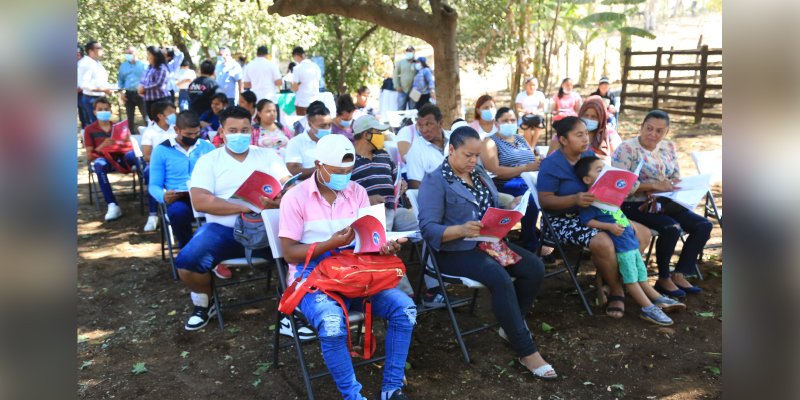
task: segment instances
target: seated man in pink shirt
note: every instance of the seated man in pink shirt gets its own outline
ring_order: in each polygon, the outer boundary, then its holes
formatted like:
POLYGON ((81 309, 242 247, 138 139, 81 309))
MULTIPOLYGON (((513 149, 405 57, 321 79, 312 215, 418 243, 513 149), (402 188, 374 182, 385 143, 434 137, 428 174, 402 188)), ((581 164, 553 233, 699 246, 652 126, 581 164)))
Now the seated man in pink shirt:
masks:
MULTIPOLYGON (((279 233, 285 260, 290 264, 289 279, 293 280, 302 272, 298 270, 298 263, 302 265, 311 244, 318 243, 303 277, 307 277, 316 265, 338 248, 350 246, 356 236, 350 224, 356 219, 359 209, 371 206, 365 189, 350 178, 355 160, 355 150, 353 145, 344 135, 327 135, 319 139, 316 155, 315 169, 310 177, 285 194, 281 203, 279 233)), ((356 379, 348 348, 348 323, 340 306, 335 300, 320 292, 307 293, 298 306, 318 334, 324 360, 340 392, 345 399, 365 399, 361 394, 362 386, 356 379)), ((410 297, 396 287, 379 293, 371 297, 373 315, 388 320, 388 327, 385 339, 386 347, 386 357, 380 399, 402 400, 407 398, 402 392, 404 370, 413 328, 416 322, 416 308, 410 297)), ((382 249, 381 254, 395 254, 401 246, 390 240, 382 249)), ((343 298, 347 305, 360 303, 352 299, 343 298)))

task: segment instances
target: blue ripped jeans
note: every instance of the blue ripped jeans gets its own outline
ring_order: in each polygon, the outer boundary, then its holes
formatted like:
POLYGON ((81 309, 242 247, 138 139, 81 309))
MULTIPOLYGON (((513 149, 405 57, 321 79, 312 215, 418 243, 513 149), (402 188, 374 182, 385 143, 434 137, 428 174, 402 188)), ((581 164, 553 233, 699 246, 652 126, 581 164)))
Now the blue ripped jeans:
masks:
MULTIPOLYGON (((361 393, 362 386, 356 379, 348 347, 347 332, 349 325, 345 320, 343 311, 337 302, 325 294, 319 292, 305 294, 299 305, 300 309, 317 332, 320 342, 324 361, 344 399, 349 400, 363 400, 361 393)), ((382 391, 401 389, 403 384, 404 370, 410 344, 413 327, 416 322, 416 308, 411 298, 400 290, 393 288, 381 292, 371 297, 373 316, 388 320, 388 327, 385 339, 385 349, 386 359, 382 387, 382 391)), ((344 299, 345 304, 349 309, 351 304, 359 304, 361 299, 344 299)))

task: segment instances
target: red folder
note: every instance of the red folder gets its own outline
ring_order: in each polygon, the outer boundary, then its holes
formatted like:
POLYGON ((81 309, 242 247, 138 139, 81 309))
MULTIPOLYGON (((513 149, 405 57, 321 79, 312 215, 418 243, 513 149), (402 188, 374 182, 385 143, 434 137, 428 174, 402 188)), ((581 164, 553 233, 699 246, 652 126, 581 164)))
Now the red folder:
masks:
POLYGON ((294 184, 301 174, 299 174, 291 178, 282 186, 280 181, 274 177, 266 173, 259 171, 254 171, 237 190, 232 197, 233 198, 242 200, 254 206, 259 210, 263 209, 260 199, 263 196, 273 200, 281 193, 284 188, 294 184))
POLYGON ((352 223, 351 226, 355 232, 356 238, 354 253, 366 253, 379 252, 381 246, 386 243, 386 235, 385 226, 378 219, 371 215, 364 215, 352 223))
POLYGON ((526 190, 520 202, 514 209, 507 210, 492 207, 488 208, 481 221, 483 227, 480 232, 480 236, 473 238, 465 238, 466 241, 475 241, 498 242, 505 237, 508 233, 524 216, 527 210, 528 202, 531 195, 530 190, 526 190))
POLYGON ((609 211, 617 211, 625 199, 630 193, 633 186, 638 178, 638 167, 636 173, 621 169, 605 165, 597 179, 588 192, 596 197, 597 200, 593 203, 594 206, 609 211))
POLYGON ((111 138, 117 144, 124 144, 128 139, 129 141, 130 133, 127 119, 112 125, 111 138))

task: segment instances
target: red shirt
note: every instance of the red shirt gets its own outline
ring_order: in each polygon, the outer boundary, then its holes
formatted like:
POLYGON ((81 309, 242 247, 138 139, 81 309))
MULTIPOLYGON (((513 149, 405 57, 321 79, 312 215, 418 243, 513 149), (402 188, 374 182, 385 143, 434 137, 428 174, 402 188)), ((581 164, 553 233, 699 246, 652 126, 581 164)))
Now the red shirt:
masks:
MULTIPOLYGON (((84 147, 91 147, 95 149, 106 139, 111 138, 111 127, 109 127, 109 131, 105 131, 99 126, 99 121, 96 121, 89 125, 84 128, 84 147)), ((92 153, 97 157, 102 157, 103 155, 93 150, 92 153)), ((113 122, 111 122, 111 126, 113 126, 113 122)))

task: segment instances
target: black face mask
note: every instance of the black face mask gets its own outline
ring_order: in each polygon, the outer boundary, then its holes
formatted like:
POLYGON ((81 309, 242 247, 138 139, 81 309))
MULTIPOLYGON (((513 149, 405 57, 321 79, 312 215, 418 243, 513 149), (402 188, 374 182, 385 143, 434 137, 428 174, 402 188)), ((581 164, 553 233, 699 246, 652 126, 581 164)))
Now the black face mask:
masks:
POLYGON ((181 141, 184 145, 188 146, 192 146, 198 141, 199 137, 197 137, 191 138, 193 137, 180 136, 181 141))

